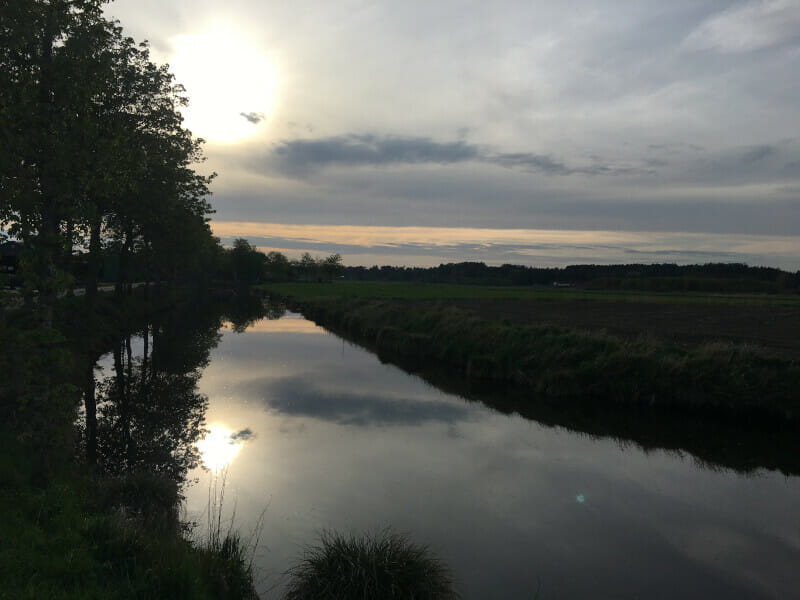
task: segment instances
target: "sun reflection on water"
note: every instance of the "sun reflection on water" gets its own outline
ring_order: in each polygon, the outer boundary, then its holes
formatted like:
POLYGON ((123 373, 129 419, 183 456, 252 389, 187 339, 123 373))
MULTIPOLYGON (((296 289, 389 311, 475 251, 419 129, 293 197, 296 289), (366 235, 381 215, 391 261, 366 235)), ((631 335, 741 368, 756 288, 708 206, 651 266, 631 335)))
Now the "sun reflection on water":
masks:
POLYGON ((230 464, 241 449, 242 443, 234 437, 234 432, 220 425, 211 425, 208 429, 208 434, 196 444, 201 456, 202 463, 207 468, 213 471, 218 471, 226 467, 230 464))

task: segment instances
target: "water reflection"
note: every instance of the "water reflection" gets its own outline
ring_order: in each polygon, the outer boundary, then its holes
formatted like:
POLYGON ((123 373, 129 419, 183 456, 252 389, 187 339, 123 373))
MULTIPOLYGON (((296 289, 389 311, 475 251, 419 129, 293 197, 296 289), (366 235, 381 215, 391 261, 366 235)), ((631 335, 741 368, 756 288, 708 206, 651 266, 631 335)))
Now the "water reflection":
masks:
POLYGON ((742 437, 699 420, 676 423, 645 415, 604 415, 581 409, 523 403, 501 390, 474 390, 459 382, 425 376, 460 395, 449 394, 292 314, 254 300, 234 308, 196 307, 195 313, 163 314, 117 342, 88 378, 84 438, 87 454, 106 472, 156 471, 178 481, 201 480, 184 491, 190 518, 202 521, 217 470, 227 472, 227 496, 236 507, 237 525, 246 535, 264 514, 265 549, 257 556, 266 598, 280 596, 282 572, 296 559, 300 548, 327 527, 343 531, 373 531, 389 525, 431 548, 454 568, 464 598, 539 597, 725 597, 736 598, 791 597, 800 586, 796 565, 800 559, 800 479, 766 470, 777 467, 794 473, 798 457, 786 458, 798 442, 787 435, 753 431, 742 437), (686 451, 705 458, 702 463, 682 459, 686 451), (735 470, 758 475, 742 477, 735 470))
POLYGON ((157 314, 138 331, 132 331, 115 342, 112 350, 87 367, 83 420, 81 424, 82 440, 88 462, 108 475, 123 475, 141 472, 161 474, 181 486, 186 481, 187 473, 202 461, 208 468, 217 469, 230 462, 243 441, 253 434, 248 430, 222 433, 220 428, 206 428, 207 396, 198 391, 198 383, 203 369, 208 365, 211 351, 219 343, 223 322, 231 323, 233 331, 244 331, 248 325, 265 318, 279 318, 285 310, 281 305, 265 305, 260 296, 241 296, 225 303, 197 304, 180 311, 170 311, 157 314))
MULTIPOLYGON (((516 414, 543 425, 566 428, 571 431, 598 439, 611 438, 623 447, 634 446, 644 451, 669 450, 681 456, 685 453, 705 469, 731 469, 742 474, 754 474, 760 469, 776 470, 787 475, 800 475, 800 437, 796 428, 764 419, 721 419, 716 415, 705 416, 697 413, 682 413, 677 410, 659 410, 646 407, 627 407, 623 410, 612 410, 576 399, 562 402, 538 400, 531 392, 497 384, 470 381, 436 365, 422 364, 404 357, 380 353, 380 361, 399 366, 408 372, 416 374, 436 387, 472 402, 478 402, 505 414, 516 414)), ((364 343, 345 332, 334 328, 336 334, 356 344, 364 343)))
MULTIPOLYGON (((104 472, 115 475, 140 471, 162 473, 179 484, 185 479, 187 471, 197 464, 198 454, 194 444, 202 432, 208 399, 197 392, 198 370, 176 373, 163 370, 146 354, 140 359, 132 357, 131 337, 126 337, 113 351, 114 374, 97 385, 96 450, 96 463, 104 472)), ((143 338, 149 335, 146 331, 143 338)))
MULTIPOLYGON (((746 452, 712 454, 721 460, 701 464, 683 458, 690 427, 724 437, 725 428, 702 430, 703 423, 676 425, 644 419, 636 429, 637 416, 619 416, 616 423, 579 409, 569 421, 558 407, 539 408, 544 424, 520 416, 513 397, 496 390, 484 397, 469 389, 463 396, 450 395, 297 317, 289 314, 279 321, 259 322, 242 334, 226 331, 200 381, 200 390, 209 396, 208 419, 234 428, 248 427, 259 434, 232 462, 227 473, 228 497, 236 499, 237 521, 245 531, 265 512, 264 539, 268 548, 257 563, 266 580, 264 598, 280 598, 283 571, 296 559, 300 548, 327 527, 342 531, 373 531, 389 525, 428 545, 454 569, 464 598, 539 597, 755 598, 792 596, 800 582, 794 566, 800 558, 800 524, 795 508, 800 495, 800 480, 762 470, 745 478, 730 470, 746 452), (677 446, 681 451, 657 450, 665 441, 677 446)), ((207 502, 206 473, 192 472, 201 482, 186 493, 189 514, 201 514, 207 502)), ((792 464, 763 452, 749 455, 749 465, 792 464)), ((708 440, 687 447, 707 447, 708 440)))
MULTIPOLYGON (((428 399, 424 400, 409 399, 404 395, 387 391, 364 393, 357 390, 338 390, 316 384, 306 376, 295 376, 255 383, 270 408, 279 413, 290 416, 306 416, 346 425, 362 426, 367 425, 390 425, 394 424, 411 425, 434 420, 452 423, 467 418, 468 411, 465 406, 428 399)), ((330 380, 325 384, 330 386, 330 380)))
POLYGON ((238 438, 237 434, 224 426, 218 425, 210 425, 204 437, 196 443, 197 448, 200 453, 202 462, 205 467, 212 471, 218 471, 228 466, 239 452, 242 446, 242 442, 238 438))

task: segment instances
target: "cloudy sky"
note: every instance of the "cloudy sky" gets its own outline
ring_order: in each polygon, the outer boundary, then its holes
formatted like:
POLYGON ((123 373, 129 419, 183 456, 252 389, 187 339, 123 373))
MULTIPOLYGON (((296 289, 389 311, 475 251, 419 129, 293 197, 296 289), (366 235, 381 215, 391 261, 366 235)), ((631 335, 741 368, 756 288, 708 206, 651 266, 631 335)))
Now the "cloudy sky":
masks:
POLYGON ((205 169, 220 173, 214 184, 215 230, 225 241, 242 234, 261 247, 320 254, 339 250, 350 264, 435 264, 463 259, 532 264, 587 262, 675 262, 742 261, 800 270, 800 3, 796 0, 662 0, 538 2, 408 1, 118 0, 107 9, 136 40, 150 40, 156 60, 169 63, 191 98, 186 125, 207 140, 205 169))

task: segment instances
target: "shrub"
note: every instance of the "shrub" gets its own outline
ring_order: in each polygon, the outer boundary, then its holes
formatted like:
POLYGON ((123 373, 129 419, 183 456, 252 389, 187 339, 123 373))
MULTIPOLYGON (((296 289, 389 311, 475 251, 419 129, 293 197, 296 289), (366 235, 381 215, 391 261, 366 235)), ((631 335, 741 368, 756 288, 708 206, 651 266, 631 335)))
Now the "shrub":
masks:
POLYGON ((414 544, 402 535, 387 530, 377 535, 347 536, 330 532, 323 533, 319 544, 307 549, 301 561, 287 573, 292 577, 286 596, 286 600, 328 599, 332 600, 365 599, 441 600, 459 598, 454 589, 449 569, 425 547, 414 544))

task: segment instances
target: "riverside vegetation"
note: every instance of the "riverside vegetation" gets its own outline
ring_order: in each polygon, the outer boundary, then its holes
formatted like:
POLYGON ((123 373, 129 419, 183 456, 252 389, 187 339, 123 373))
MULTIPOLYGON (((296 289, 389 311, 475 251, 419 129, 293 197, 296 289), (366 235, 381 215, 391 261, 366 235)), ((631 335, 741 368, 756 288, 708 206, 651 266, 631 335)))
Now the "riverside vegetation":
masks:
MULTIPOLYGON (((176 476, 192 465, 190 436, 176 438, 189 450, 172 473, 119 461, 117 472, 109 472, 90 450, 76 457, 76 413, 83 401, 89 423, 96 414, 93 369, 99 355, 113 348, 121 358, 118 342, 146 325, 154 315, 185 302, 186 296, 209 288, 213 267, 228 254, 210 233, 209 185, 214 176, 197 173, 193 166, 202 160, 202 142, 183 126, 180 110, 188 101, 166 67, 151 62, 149 48, 124 35, 119 24, 104 17, 102 0, 34 0, 2 3, 0 10, 0 239, 4 244, 2 285, 21 289, 4 295, 0 309, 0 439, 3 451, 0 460, 0 577, 2 598, 236 598, 253 596, 252 576, 235 543, 200 544, 187 542, 178 514, 181 490, 176 476), (102 279, 116 286, 113 299, 99 293, 102 279), (68 297, 73 287, 82 287, 83 298, 68 297), (6 264, 6 248, 13 248, 13 262, 6 264), (134 280, 146 284, 134 292, 134 280)), ((132 426, 115 428, 127 436, 131 451, 141 430, 132 426)), ((193 419, 204 404, 200 401, 191 404, 193 419)), ((195 433, 202 431, 202 420, 195 419, 195 433)), ((131 423, 127 411, 121 424, 131 423)))
MULTIPOLYGON (((0 527, 0 578, 3 582, 1 598, 254 598, 250 561, 235 531, 195 543, 186 539, 187 529, 179 517, 183 473, 197 461, 195 455, 178 452, 167 440, 156 397, 151 392, 128 400, 151 411, 156 438, 148 442, 149 429, 135 422, 137 448, 128 447, 126 461, 103 460, 115 454, 112 431, 119 431, 123 422, 111 423, 92 414, 101 442, 93 457, 88 451, 85 428, 74 429, 75 408, 82 397, 95 403, 94 367, 98 356, 118 344, 132 330, 142 330, 159 314, 161 321, 185 300, 171 295, 155 301, 145 301, 143 291, 118 302, 102 294, 89 315, 79 299, 63 299, 56 304, 54 333, 43 333, 26 309, 0 313, 0 357, 15 375, 0 388, 0 415, 4 424, 0 432, 3 448, 0 464, 0 508, 5 516, 0 527), (165 447, 167 456, 161 465, 134 458, 155 446, 165 447), (37 398, 42 379, 48 385, 47 405, 42 406, 37 398)), ((181 398, 173 392, 163 408, 171 414, 182 415, 181 398)), ((100 400, 109 415, 115 415, 113 395, 100 400)), ((195 439, 190 436, 183 444, 190 451, 195 439)), ((187 424, 179 417, 176 427, 183 432, 187 424)), ((109 388, 119 389, 113 379, 109 388)))
MULTIPOLYGON (((471 380, 508 384, 530 391, 530 402, 573 403, 612 409, 644 406, 700 413, 725 418, 759 417, 795 424, 800 416, 800 366, 795 358, 746 344, 709 342, 686 347, 643 337, 621 337, 601 331, 580 330, 546 323, 518 325, 506 320, 489 320, 456 305, 449 298, 509 297, 513 290, 464 286, 394 286, 398 298, 387 298, 387 284, 346 284, 331 285, 311 284, 270 284, 266 289, 289 298, 309 318, 334 331, 373 348, 387 358, 396 357, 411 367, 435 363, 454 371, 471 380)), ((689 297, 688 302, 758 302, 754 297, 689 297)), ((626 304, 616 296, 605 298, 594 296, 597 302, 615 302, 623 315, 626 304)), ((767 302, 797 303, 797 297, 767 298, 767 302)), ((681 303, 681 298, 671 295, 664 298, 665 303, 681 303)), ((628 295, 625 299, 632 302, 641 301, 641 297, 628 295)), ((530 296, 537 292, 529 289, 523 293, 530 296)))

